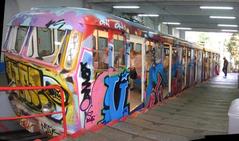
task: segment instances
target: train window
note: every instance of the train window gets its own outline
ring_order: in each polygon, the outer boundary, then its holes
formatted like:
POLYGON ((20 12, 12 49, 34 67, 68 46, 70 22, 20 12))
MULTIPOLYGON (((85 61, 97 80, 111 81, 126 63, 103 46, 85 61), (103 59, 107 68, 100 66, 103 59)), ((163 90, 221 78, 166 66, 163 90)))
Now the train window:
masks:
POLYGON ((67 49, 66 54, 65 53, 66 58, 64 63, 65 69, 69 70, 73 68, 75 64, 76 60, 77 62, 77 57, 79 50, 82 37, 82 33, 81 33, 77 31, 71 31, 71 33, 67 49))
POLYGON ((55 43, 55 45, 60 42, 61 42, 61 41, 64 36, 66 32, 65 30, 57 30, 57 34, 56 32, 57 38, 56 36, 57 40, 55 43))
POLYGON ((141 52, 142 46, 142 44, 138 43, 136 43, 134 50, 137 52, 141 52))
POLYGON ((42 57, 51 55, 54 51, 54 49, 52 45, 52 40, 51 29, 46 28, 42 28, 38 27, 37 30, 37 43, 38 53, 39 57, 42 57))
POLYGON ((124 47, 123 36, 118 35, 114 35, 114 67, 117 68, 125 66, 125 49, 124 47))
POLYGON ((178 60, 181 65, 183 56, 183 51, 182 47, 178 47, 177 50, 178 54, 177 52, 178 58, 178 60))
POLYGON ((186 57, 186 49, 184 47, 183 52, 183 57, 186 57))
POLYGON ((145 67, 147 72, 149 72, 150 67, 152 64, 153 60, 155 56, 152 56, 156 53, 153 51, 153 47, 149 41, 149 44, 147 44, 145 50, 146 50, 145 53, 145 62, 146 66, 145 67))
POLYGON ((31 35, 30 40, 28 44, 28 50, 27 55, 28 57, 32 57, 34 54, 34 43, 32 38, 33 38, 31 35))
POLYGON ((11 26, 9 29, 7 38, 6 38, 3 50, 11 50, 15 52, 14 45, 15 45, 16 37, 17 27, 15 27, 11 26))
POLYGON ((164 48, 164 52, 165 56, 169 56, 169 48, 164 48))
POLYGON ((16 42, 15 43, 15 47, 14 49, 18 54, 20 51, 25 38, 27 31, 28 28, 26 27, 18 27, 17 31, 16 42))
POLYGON ((54 30, 54 34, 55 32, 54 36, 55 38, 53 39, 58 39, 54 41, 55 49, 56 51, 54 53, 55 57, 52 63, 56 65, 58 65, 62 59, 63 58, 62 54, 63 56, 64 51, 66 48, 67 42, 69 39, 69 37, 70 31, 60 30, 54 30), (56 36, 58 37, 55 37, 56 36))
POLYGON ((134 46, 134 43, 132 42, 131 43, 130 41, 129 46, 131 50, 134 46))
POLYGON ((176 48, 173 48, 172 55, 172 62, 175 63, 176 63, 177 57, 178 57, 176 48))
POLYGON ((9 27, 6 38, 4 43, 3 48, 4 51, 8 50, 10 46, 8 46, 12 43, 10 42, 8 41, 13 41, 12 38, 13 35, 14 37, 14 33, 12 32, 14 32, 14 28, 13 27, 9 27))
POLYGON ((96 71, 96 73, 102 72, 102 70, 108 69, 108 64, 109 59, 108 50, 108 32, 106 31, 96 29, 93 34, 92 41, 93 39, 93 55, 94 63, 94 67, 96 71))
POLYGON ((98 69, 107 69, 109 64, 109 58, 108 43, 108 39, 103 37, 98 37, 98 58, 99 64, 98 69), (102 58, 100 57, 102 54, 102 58))
POLYGON ((156 54, 155 52, 156 56, 156 61, 155 59, 156 63, 162 63, 163 59, 162 60, 163 55, 163 51, 161 50, 163 50, 163 46, 162 46, 157 43, 156 44, 155 48, 156 46, 156 54))
POLYGON ((27 54, 28 57, 34 58, 45 61, 46 62, 51 63, 55 65, 58 65, 61 59, 64 49, 66 45, 66 37, 70 38, 68 36, 70 32, 63 30, 50 29, 44 28, 40 28, 38 27, 33 29, 28 45, 28 49, 27 54))
POLYGON ((98 46, 99 48, 97 49, 101 50, 105 50, 103 49, 108 48, 108 39, 103 37, 98 37, 99 43, 98 41, 98 46))
POLYGON ((92 44, 93 47, 92 47, 94 51, 95 54, 96 46, 96 38, 93 34, 92 39, 93 43, 92 44))
POLYGON ((188 57, 192 56, 191 55, 191 49, 188 49, 188 57))

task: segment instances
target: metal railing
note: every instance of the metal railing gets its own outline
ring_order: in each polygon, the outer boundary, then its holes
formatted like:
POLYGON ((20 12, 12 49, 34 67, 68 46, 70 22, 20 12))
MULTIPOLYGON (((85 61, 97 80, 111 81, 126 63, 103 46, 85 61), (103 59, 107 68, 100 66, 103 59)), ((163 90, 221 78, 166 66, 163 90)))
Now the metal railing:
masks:
POLYGON ((0 91, 8 91, 31 90, 45 90, 54 89, 59 91, 61 96, 61 103, 62 111, 57 112, 41 113, 29 115, 24 115, 13 117, 0 117, 0 121, 3 120, 15 120, 19 119, 28 118, 41 117, 56 114, 62 114, 63 120, 62 124, 63 128, 63 136, 66 137, 67 133, 67 127, 66 120, 65 109, 64 96, 64 92, 60 86, 56 85, 52 85, 48 86, 32 86, 28 87, 24 86, 10 87, 0 87, 0 91))

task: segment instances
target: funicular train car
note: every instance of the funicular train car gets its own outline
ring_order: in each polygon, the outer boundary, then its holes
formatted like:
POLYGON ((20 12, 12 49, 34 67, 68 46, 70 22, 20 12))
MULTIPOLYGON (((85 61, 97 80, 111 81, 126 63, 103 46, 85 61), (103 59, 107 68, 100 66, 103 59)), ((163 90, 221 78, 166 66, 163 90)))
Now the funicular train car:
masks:
MULTIPOLYGON (((35 8, 29 11, 19 13, 9 22, 9 27, 4 46, 6 69, 9 86, 40 86, 57 85, 61 86, 64 91, 64 95, 66 108, 67 130, 70 135, 82 129, 89 129, 97 125, 106 124, 114 120, 117 120, 143 108, 149 108, 167 98, 175 95, 196 82, 200 82, 201 74, 205 80, 209 75, 204 73, 209 70, 202 68, 207 64, 202 61, 208 55, 203 53, 203 50, 188 42, 168 35, 157 33, 146 27, 106 13, 89 9, 61 7, 62 8, 35 8)), ((17 91, 9 95, 12 106, 18 115, 27 115, 47 111, 61 111, 61 98, 57 91, 39 91, 35 90, 33 91, 17 91)), ((34 132, 41 131, 53 136, 60 134, 63 130, 61 126, 62 122, 62 114, 58 114, 50 116, 33 118, 29 120, 25 120, 19 121, 22 123, 27 121, 30 126, 26 127, 29 131, 34 132)))

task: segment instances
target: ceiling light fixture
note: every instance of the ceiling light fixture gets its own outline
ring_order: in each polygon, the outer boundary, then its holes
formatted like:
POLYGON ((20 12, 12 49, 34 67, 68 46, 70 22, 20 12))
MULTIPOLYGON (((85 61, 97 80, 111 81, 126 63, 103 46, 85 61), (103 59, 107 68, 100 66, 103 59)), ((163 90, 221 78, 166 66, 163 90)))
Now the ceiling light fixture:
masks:
POLYGON ((223 29, 220 31, 225 32, 238 32, 238 30, 233 30, 223 29))
POLYGON ((138 14, 138 16, 143 17, 158 17, 160 15, 156 14, 138 14))
POLYGON ((238 27, 238 25, 234 25, 224 24, 218 24, 219 27, 238 27))
POLYGON ((182 30, 192 30, 192 28, 184 27, 178 27, 175 29, 182 30))
POLYGON ((236 17, 230 16, 212 16, 208 17, 211 18, 214 19, 212 18, 217 19, 236 19, 236 17))
POLYGON ((163 24, 174 25, 180 25, 182 23, 176 22, 162 22, 163 24))
POLYGON ((200 6, 200 9, 211 9, 224 10, 231 10, 235 8, 232 7, 228 7, 224 6, 226 7, 222 6, 200 6))
POLYGON ((136 9, 140 8, 140 6, 113 6, 114 9, 136 9))

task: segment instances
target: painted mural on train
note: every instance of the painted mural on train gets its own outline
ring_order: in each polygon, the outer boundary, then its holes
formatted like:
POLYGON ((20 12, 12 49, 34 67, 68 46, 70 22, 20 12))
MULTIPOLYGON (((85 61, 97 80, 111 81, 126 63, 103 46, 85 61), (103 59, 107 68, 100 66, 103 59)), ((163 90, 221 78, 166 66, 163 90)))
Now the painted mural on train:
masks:
MULTIPOLYGON (((185 88, 189 87, 196 82, 196 69, 201 68, 197 72, 197 76, 203 76, 205 79, 212 76, 209 71, 213 72, 214 65, 210 65, 202 61, 201 65, 194 61, 193 48, 202 51, 202 48, 177 38, 166 35, 160 34, 150 29, 145 27, 103 12, 93 10, 77 8, 62 7, 60 8, 38 8, 17 14, 9 23, 10 26, 8 31, 3 49, 5 54, 6 72, 10 86, 40 86, 57 85, 61 86, 64 91, 64 98, 68 133, 74 133, 83 129, 90 129, 98 125, 104 125, 118 120, 144 108, 150 108, 168 98, 174 96, 179 93, 185 88)), ((15 107, 23 114, 38 113, 45 110, 57 112, 61 112, 61 98, 58 90, 33 90, 31 91, 19 91, 17 95, 11 94, 19 105, 15 107)), ((62 131, 62 120, 64 115, 59 114, 49 116, 35 119, 39 130, 46 133, 51 136, 59 135, 62 131)), ((207 61, 207 55, 213 51, 203 51, 201 55, 201 60, 207 61)), ((20 123, 25 126, 33 129, 32 124, 24 120, 20 123)))

